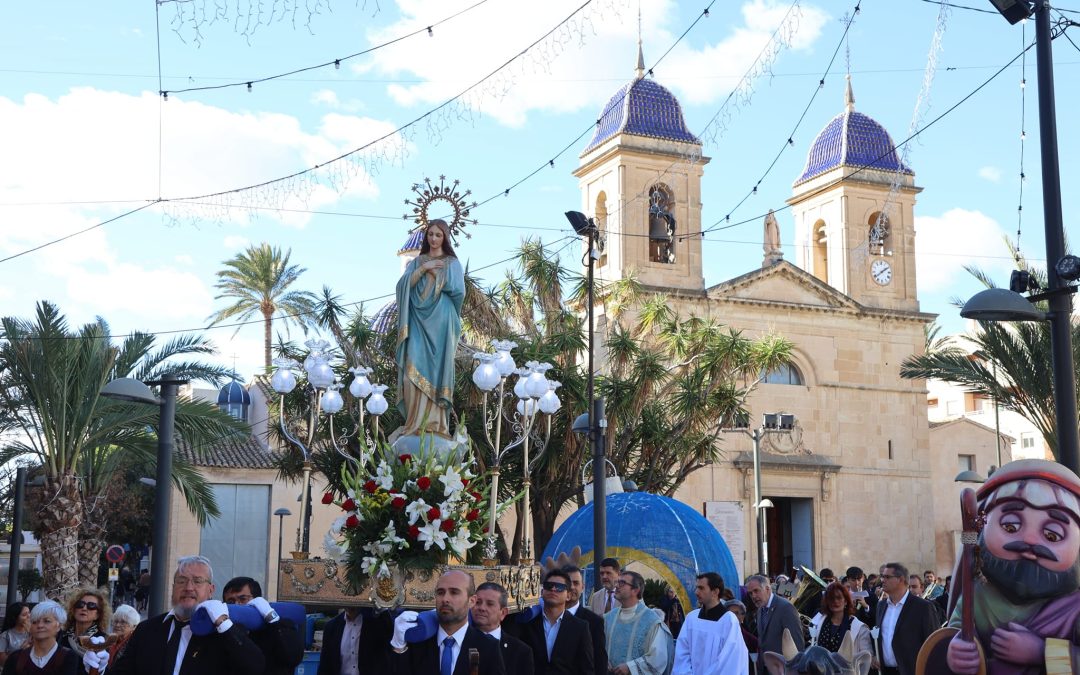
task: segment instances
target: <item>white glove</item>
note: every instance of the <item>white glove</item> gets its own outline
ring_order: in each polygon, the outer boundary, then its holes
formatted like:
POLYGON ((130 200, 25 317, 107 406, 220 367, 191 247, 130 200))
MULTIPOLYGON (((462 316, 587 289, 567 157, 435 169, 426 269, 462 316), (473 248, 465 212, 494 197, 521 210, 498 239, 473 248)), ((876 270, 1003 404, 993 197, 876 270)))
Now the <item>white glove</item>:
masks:
POLYGON ((218 619, 224 616, 227 620, 229 616, 228 607, 223 601, 212 599, 201 602, 196 608, 196 612, 200 608, 205 610, 208 616, 212 622, 217 623, 218 619))
POLYGON ((390 644, 395 649, 399 650, 406 647, 405 636, 406 632, 417 625, 418 613, 415 611, 407 610, 400 613, 394 622, 394 633, 390 644))
POLYGON ((93 669, 96 669, 100 672, 104 671, 109 659, 108 651, 96 652, 88 649, 83 656, 84 667, 88 673, 93 669))
POLYGON ((250 606, 258 610, 260 615, 265 618, 272 614, 274 611, 269 602, 264 597, 255 597, 247 604, 250 606))

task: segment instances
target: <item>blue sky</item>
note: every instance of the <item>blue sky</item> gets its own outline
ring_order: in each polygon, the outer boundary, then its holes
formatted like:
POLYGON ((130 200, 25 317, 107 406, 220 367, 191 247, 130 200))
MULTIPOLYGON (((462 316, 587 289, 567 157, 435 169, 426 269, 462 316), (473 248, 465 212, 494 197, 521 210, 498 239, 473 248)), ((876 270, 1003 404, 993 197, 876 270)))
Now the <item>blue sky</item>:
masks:
MULTIPOLYGON (((224 19, 198 27, 176 12, 211 8, 206 0, 144 3, 25 2, 5 9, 0 31, 0 258, 83 229, 154 199, 211 193, 268 181, 320 164, 403 126, 480 79, 556 25, 584 2, 489 0, 420 35, 334 66, 254 85, 172 94, 163 102, 158 92, 158 26, 163 87, 168 90, 243 82, 333 60, 430 25, 475 4, 475 0, 414 0, 322 3, 320 14, 263 22, 246 35, 236 25, 249 0, 227 1, 224 19)), ((496 195, 555 156, 594 121, 607 98, 634 75, 638 0, 593 0, 573 20, 465 100, 392 140, 390 155, 373 164, 338 162, 316 173, 318 184, 280 183, 219 201, 153 206, 50 247, 0 263, 0 312, 29 316, 37 299, 52 299, 76 322, 103 315, 115 331, 199 329, 216 307, 213 286, 220 263, 251 243, 268 242, 292 249, 293 261, 308 268, 301 285, 314 291, 327 284, 348 302, 366 301, 373 311, 393 289, 399 266, 394 254, 407 235, 404 201, 413 182, 442 174, 459 179, 480 200, 496 195)), ((655 69, 655 78, 679 96, 689 128, 698 133, 722 110, 724 131, 705 137, 704 225, 720 221, 751 188, 782 147, 833 55, 855 2, 798 2, 798 28, 739 105, 721 105, 791 7, 790 0, 719 1, 655 69)), ((1019 62, 919 137, 907 155, 922 191, 916 209, 921 309, 939 314, 950 332, 965 327, 948 299, 978 290, 961 268, 966 263, 986 268, 1004 285, 1010 267, 1002 236, 1016 237, 1019 193, 1022 73, 1019 62)), ((908 134, 938 19, 939 6, 920 0, 867 0, 793 141, 753 196, 731 215, 736 222, 783 206, 815 135, 841 109, 848 53, 857 109, 879 120, 898 142, 908 134)), ((569 234, 562 211, 583 208, 572 171, 588 136, 525 183, 474 212, 480 222, 458 250, 474 269, 506 259, 524 235, 553 242, 569 234)), ((1034 37, 1034 24, 1011 26, 994 14, 954 8, 947 14, 937 69, 922 120, 930 121, 979 86, 1034 37)), ((1054 43, 1066 232, 1077 209, 1077 127, 1072 124, 1080 51, 1062 38, 1054 43)), ((1021 248, 1033 258, 1043 258, 1035 50, 1027 56, 1025 175, 1021 248)), ((706 283, 712 285, 758 265, 762 224, 759 219, 705 238, 706 283)), ((645 63, 658 60, 709 3, 704 1, 641 0, 645 63)), ((226 362, 249 376, 261 362, 261 326, 210 331, 226 362)), ((785 211, 778 215, 789 260, 793 257, 793 226, 785 211)), ((503 277, 504 263, 481 273, 491 283, 503 277)), ((294 2, 264 0, 264 9, 291 7, 294 2)), ((991 8, 990 2, 967 0, 972 7, 991 8)))

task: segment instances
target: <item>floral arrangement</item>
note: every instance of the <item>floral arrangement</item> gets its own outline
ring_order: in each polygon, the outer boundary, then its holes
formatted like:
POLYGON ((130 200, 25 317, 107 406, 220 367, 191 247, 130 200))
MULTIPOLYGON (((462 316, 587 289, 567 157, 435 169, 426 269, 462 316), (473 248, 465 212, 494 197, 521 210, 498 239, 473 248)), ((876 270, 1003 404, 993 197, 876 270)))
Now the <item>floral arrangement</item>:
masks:
MULTIPOLYGON (((391 576, 390 567, 429 569, 452 560, 479 559, 479 545, 487 535, 490 510, 487 477, 475 475, 470 468, 471 463, 451 452, 448 458, 440 458, 433 452, 417 457, 406 454, 394 458, 388 451, 384 457, 355 469, 346 464, 342 469, 343 495, 327 492, 322 499, 324 505, 336 505, 343 511, 324 537, 324 545, 330 556, 345 563, 347 576, 353 587, 359 589, 371 578, 391 576)), ((510 504, 501 504, 500 512, 510 504)))

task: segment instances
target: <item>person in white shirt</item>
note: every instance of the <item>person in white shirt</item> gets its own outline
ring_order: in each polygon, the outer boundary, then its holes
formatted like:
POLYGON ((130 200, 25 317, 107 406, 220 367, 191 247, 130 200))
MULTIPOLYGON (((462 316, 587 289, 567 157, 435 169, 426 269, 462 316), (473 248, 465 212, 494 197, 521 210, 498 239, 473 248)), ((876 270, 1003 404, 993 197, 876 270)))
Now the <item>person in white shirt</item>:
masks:
POLYGON ((675 645, 675 654, 672 675, 747 675, 749 668, 748 650, 743 639, 739 622, 734 613, 726 611, 721 599, 724 589, 723 579, 716 572, 706 572, 696 577, 695 594, 699 607, 688 614, 675 645))

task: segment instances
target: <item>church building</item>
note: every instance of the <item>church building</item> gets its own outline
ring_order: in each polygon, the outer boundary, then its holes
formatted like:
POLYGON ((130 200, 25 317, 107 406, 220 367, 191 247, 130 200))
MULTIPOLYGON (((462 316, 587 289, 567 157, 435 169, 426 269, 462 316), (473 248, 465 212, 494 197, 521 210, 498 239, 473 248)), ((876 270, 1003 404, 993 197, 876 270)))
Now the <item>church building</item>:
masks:
MULTIPOLYGON (((665 294, 681 317, 708 317, 755 337, 775 332, 795 343, 793 364, 765 376, 750 400, 751 430, 758 428, 766 412, 794 415, 791 430, 765 433, 759 442, 766 547, 759 547, 754 517, 753 441, 748 433, 724 434, 722 460, 691 475, 674 496, 701 510, 720 527, 744 576, 757 571, 763 554, 770 574, 790 573, 794 566, 845 568, 854 564, 873 572, 885 560, 904 562, 913 569, 951 571, 954 531, 959 529, 958 488, 936 482, 925 382, 900 378, 901 361, 925 348, 924 328, 935 316, 920 311, 916 288, 914 209, 919 191, 913 171, 899 160, 888 132, 856 107, 849 79, 843 108, 816 136, 782 214, 766 218, 762 263, 706 288, 702 235, 702 177, 708 162, 699 139, 687 129, 679 102, 671 92, 644 74, 640 56, 636 77, 612 96, 576 168, 584 211, 595 218, 605 242, 596 270, 606 282, 633 273, 647 291, 665 294), (788 261, 780 247, 780 231, 794 232, 794 257, 788 261), (937 518, 935 509, 957 516, 937 518)), ((597 305, 597 342, 603 341, 608 319, 597 305)))

